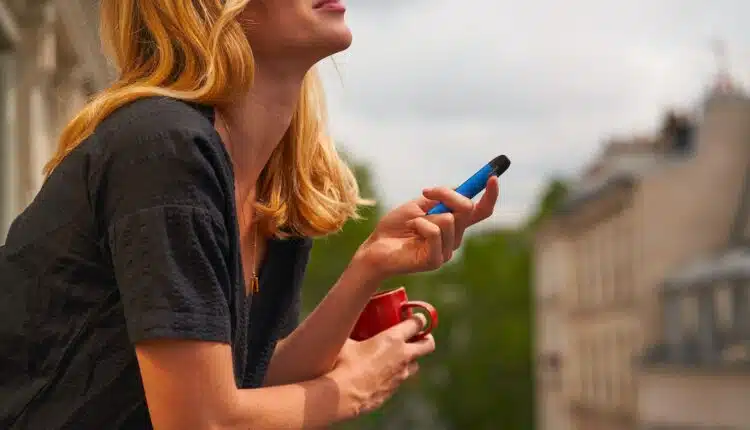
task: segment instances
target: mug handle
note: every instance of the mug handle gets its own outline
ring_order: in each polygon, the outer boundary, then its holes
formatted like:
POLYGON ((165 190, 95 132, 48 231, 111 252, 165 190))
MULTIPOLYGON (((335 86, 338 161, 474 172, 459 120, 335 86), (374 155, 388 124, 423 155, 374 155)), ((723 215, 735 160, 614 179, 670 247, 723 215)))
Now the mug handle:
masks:
POLYGON ((401 304, 401 310, 402 318, 405 318, 407 309, 421 309, 427 315, 427 326, 410 340, 412 341, 421 340, 431 333, 438 323, 438 315, 435 307, 428 303, 423 301, 408 301, 401 304))

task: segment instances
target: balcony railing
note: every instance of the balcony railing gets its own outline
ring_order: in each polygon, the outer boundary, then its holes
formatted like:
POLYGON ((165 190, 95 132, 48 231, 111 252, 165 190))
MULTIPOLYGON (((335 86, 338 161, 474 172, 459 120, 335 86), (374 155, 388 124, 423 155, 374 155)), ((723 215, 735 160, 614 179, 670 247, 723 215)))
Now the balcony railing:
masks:
POLYGON ((716 333, 712 348, 707 349, 697 336, 690 337, 677 344, 660 343, 647 348, 641 360, 641 364, 647 367, 659 367, 664 366, 688 368, 699 370, 704 369, 750 371, 750 338, 748 334, 733 333, 727 331, 716 333))

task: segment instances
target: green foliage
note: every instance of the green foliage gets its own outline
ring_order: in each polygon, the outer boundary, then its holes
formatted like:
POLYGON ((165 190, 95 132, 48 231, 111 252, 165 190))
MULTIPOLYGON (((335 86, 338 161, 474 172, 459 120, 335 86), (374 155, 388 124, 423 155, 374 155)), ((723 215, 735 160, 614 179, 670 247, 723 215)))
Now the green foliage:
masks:
POLYGON ((568 185, 563 181, 559 179, 554 179, 547 187, 543 193, 535 212, 530 218, 527 225, 528 228, 533 230, 542 220, 548 216, 561 204, 568 194, 568 185))
MULTIPOLYGON (((532 305, 531 282, 531 234, 540 221, 551 213, 566 194, 565 183, 555 180, 544 193, 538 208, 527 224, 516 230, 500 230, 467 237, 459 255, 439 271, 390 280, 385 287, 406 286, 410 298, 426 300, 438 307, 440 321, 435 333, 438 347, 435 353, 423 361, 419 378, 406 386, 379 411, 356 421, 342 425, 341 429, 427 429, 434 430, 533 429, 532 305)), ((303 300, 308 310, 319 302, 347 265, 350 257, 374 227, 380 211, 378 206, 365 210, 366 219, 348 223, 342 233, 316 241, 305 283, 303 300)), ((375 196, 368 170, 359 164, 355 170, 364 195, 370 197, 375 196)))
POLYGON ((306 310, 310 311, 324 297, 328 290, 336 281, 348 264, 353 254, 374 228, 379 217, 380 209, 369 172, 365 166, 356 164, 352 166, 360 187, 362 196, 376 201, 376 205, 363 207, 361 211, 361 219, 349 221, 339 233, 316 240, 306 274, 302 292, 302 301, 306 310))

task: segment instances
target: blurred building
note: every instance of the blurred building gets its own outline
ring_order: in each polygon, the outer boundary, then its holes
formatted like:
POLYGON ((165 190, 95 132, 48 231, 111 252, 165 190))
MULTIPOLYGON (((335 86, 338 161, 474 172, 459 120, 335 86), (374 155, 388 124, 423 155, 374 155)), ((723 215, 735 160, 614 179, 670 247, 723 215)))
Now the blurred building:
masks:
POLYGON ((687 212, 686 222, 692 222, 696 229, 702 224, 716 222, 716 237, 707 233, 699 240, 707 247, 687 259, 669 274, 659 288, 660 302, 661 339, 648 346, 640 361, 638 408, 641 429, 648 430, 705 428, 728 430, 750 429, 750 100, 742 96, 730 94, 710 102, 704 122, 702 140, 706 146, 713 145, 723 153, 705 159, 715 165, 695 174, 694 184, 698 187, 699 175, 711 178, 710 188, 705 185, 702 192, 712 194, 694 194, 692 198, 700 201, 700 206, 687 212), (728 196, 736 192, 737 199, 732 202, 728 196))
POLYGON ((43 177, 41 171, 55 146, 59 130, 82 105, 88 96, 106 84, 109 70, 100 52, 97 24, 96 0, 0 0, 0 244, 4 239, 8 225, 15 215, 27 205, 41 185, 43 177))
POLYGON ((688 117, 670 113, 656 136, 609 143, 601 157, 589 168, 564 205, 538 231, 535 244, 537 332, 537 407, 540 430, 679 429, 750 429, 750 359, 747 348, 750 337, 750 250, 748 218, 750 211, 750 98, 723 80, 709 94, 700 113, 688 117))

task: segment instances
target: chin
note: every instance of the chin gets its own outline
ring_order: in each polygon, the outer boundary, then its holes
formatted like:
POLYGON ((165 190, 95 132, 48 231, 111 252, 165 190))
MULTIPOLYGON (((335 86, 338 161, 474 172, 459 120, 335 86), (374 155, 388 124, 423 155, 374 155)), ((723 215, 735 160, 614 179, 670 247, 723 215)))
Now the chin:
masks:
POLYGON ((345 50, 349 48, 353 41, 353 36, 351 32, 347 27, 345 32, 341 32, 338 36, 335 41, 336 42, 331 44, 335 46, 336 50, 332 53, 337 53, 345 50))
POLYGON ((352 33, 348 26, 343 24, 335 27, 328 28, 321 36, 320 45, 322 49, 326 51, 324 57, 327 57, 345 50, 351 46, 353 39, 352 33))

